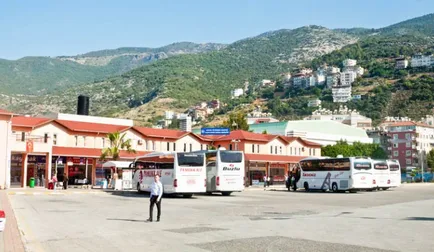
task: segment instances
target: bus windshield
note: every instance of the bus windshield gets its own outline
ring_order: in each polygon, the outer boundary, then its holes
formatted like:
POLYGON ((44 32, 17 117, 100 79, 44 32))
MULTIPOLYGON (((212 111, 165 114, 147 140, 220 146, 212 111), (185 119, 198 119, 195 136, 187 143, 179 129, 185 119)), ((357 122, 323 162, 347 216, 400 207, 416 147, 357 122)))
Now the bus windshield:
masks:
POLYGON ((388 168, 387 163, 386 163, 380 162, 382 163, 374 163, 374 169, 381 170, 387 170, 388 168))
POLYGON ((204 155, 200 154, 194 154, 182 153, 178 153, 177 155, 178 161, 178 165, 181 166, 199 167, 204 165, 204 155))
POLYGON ((389 167, 390 171, 398 171, 399 169, 399 165, 395 164, 391 164, 389 167))
POLYGON ((221 162, 226 163, 241 163, 242 161, 242 153, 240 152, 232 152, 222 151, 221 153, 220 151, 220 156, 221 162))
POLYGON ((366 162, 368 161, 363 162, 357 161, 359 162, 354 162, 354 168, 358 170, 367 170, 371 169, 372 165, 371 166, 371 162, 366 162))

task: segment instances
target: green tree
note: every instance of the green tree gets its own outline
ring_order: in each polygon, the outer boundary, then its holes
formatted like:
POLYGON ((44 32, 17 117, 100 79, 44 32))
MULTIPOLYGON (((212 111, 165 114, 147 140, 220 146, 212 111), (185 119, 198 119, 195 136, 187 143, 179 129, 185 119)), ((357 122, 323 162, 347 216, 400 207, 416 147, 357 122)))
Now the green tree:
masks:
POLYGON ((247 131, 249 130, 249 126, 247 121, 246 114, 242 112, 235 112, 230 114, 229 113, 229 118, 223 122, 222 126, 225 127, 230 128, 230 130, 242 130, 247 131))
POLYGON ((264 134, 268 134, 267 131, 268 130, 265 130, 261 133, 264 134))
POLYGON ((329 145, 322 147, 322 155, 324 156, 335 157, 339 155, 343 155, 345 157, 358 156, 362 156, 369 157, 377 159, 387 159, 387 153, 377 144, 368 144, 364 143, 356 142, 351 145, 344 141, 339 141, 334 145, 329 145))
POLYGON ((429 150, 431 151, 427 154, 426 159, 428 167, 429 169, 430 167, 432 173, 434 169, 434 149, 431 149, 433 150, 429 150))
POLYGON ((175 118, 173 118, 170 125, 167 127, 170 129, 179 129, 180 125, 180 123, 179 119, 175 118))
POLYGON ((125 139, 126 133, 122 134, 118 132, 113 132, 115 133, 110 133, 107 135, 110 141, 110 147, 106 148, 103 149, 100 158, 102 160, 106 159, 106 158, 110 157, 114 160, 118 160, 120 158, 120 154, 121 150, 125 150, 128 153, 136 153, 136 151, 132 148, 131 143, 131 139, 125 139))

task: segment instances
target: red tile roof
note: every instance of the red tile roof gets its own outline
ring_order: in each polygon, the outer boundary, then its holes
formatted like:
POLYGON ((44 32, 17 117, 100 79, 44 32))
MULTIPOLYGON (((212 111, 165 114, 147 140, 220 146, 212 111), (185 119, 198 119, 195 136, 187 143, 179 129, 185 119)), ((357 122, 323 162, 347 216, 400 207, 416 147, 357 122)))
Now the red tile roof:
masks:
POLYGON ((308 141, 302 138, 298 137, 292 137, 282 136, 282 138, 286 140, 289 144, 290 143, 297 140, 301 142, 305 145, 307 146, 316 147, 320 148, 321 146, 322 145, 314 142, 308 141))
POLYGON ((243 140, 247 140, 264 142, 268 142, 273 139, 277 137, 278 136, 255 133, 250 132, 241 130, 235 130, 230 133, 230 135, 220 137, 220 138, 214 140, 217 141, 226 141, 236 139, 243 140))
POLYGON ((12 118, 12 126, 19 127, 27 127, 34 128, 45 124, 52 121, 52 119, 48 118, 29 117, 23 116, 17 116, 12 118))
POLYGON ((62 120, 56 120, 54 121, 58 123, 64 127, 72 131, 81 132, 105 133, 121 132, 126 130, 130 128, 129 126, 114 125, 108 124, 93 123, 62 120))
POLYGON ((5 115, 13 115, 14 113, 1 109, 0 110, 0 114, 5 115))
POLYGON ((160 137, 174 139, 178 139, 186 135, 190 134, 192 133, 177 130, 163 129, 159 129, 143 127, 138 127, 136 126, 132 128, 137 131, 144 136, 149 137, 160 137))
POLYGON ((275 155, 255 154, 245 154, 245 157, 246 161, 258 161, 273 162, 292 163, 296 163, 307 157, 299 156, 291 156, 275 155))
MULTIPOLYGON (((102 149, 94 148, 85 148, 71 147, 67 147, 53 146, 52 155, 55 156, 81 157, 88 157, 97 158, 101 157, 102 149)), ((121 151, 120 155, 120 159, 133 159, 137 157, 142 156, 148 153, 150 152, 142 152, 138 151, 135 153, 128 153, 125 151, 121 151)))
POLYGON ((434 128, 434 126, 419 122, 410 121, 394 122, 387 121, 382 124, 388 127, 392 127, 409 126, 417 126, 421 127, 434 128))

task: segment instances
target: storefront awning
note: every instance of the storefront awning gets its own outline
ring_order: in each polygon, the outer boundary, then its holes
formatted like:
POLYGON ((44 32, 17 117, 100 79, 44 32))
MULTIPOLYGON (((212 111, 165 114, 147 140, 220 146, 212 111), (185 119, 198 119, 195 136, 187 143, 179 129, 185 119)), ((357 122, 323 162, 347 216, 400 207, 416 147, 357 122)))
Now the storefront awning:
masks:
POLYGON ((246 161, 255 162, 260 162, 279 163, 298 163, 298 162, 307 157, 301 156, 291 156, 275 155, 255 154, 245 154, 245 157, 246 161))
MULTIPOLYGON (((77 157, 82 157, 97 158, 101 157, 102 149, 94 148, 83 148, 69 147, 65 147, 53 146, 52 155, 55 156, 77 157)), ((137 157, 142 156, 148 153, 148 152, 137 151, 136 153, 129 153, 125 151, 121 151, 120 155, 120 159, 133 159, 137 157)))

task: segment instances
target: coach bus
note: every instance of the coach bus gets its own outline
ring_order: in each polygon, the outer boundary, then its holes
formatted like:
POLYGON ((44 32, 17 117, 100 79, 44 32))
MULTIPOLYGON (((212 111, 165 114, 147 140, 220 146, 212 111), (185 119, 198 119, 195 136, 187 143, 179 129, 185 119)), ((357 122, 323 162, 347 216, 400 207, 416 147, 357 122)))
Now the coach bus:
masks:
POLYGON ((387 161, 385 160, 372 160, 373 168, 374 182, 373 189, 379 190, 381 189, 385 190, 389 189, 391 185, 389 166, 387 161))
POLYGON ((154 152, 141 157, 136 158, 133 164, 135 170, 133 182, 136 186, 139 193, 144 191, 149 192, 155 175, 159 175, 163 188, 163 193, 168 194, 176 194, 183 195, 183 197, 190 198, 195 193, 202 193, 206 192, 206 166, 204 154, 196 153, 172 152, 154 152))
POLYGON ((389 166, 389 171, 390 187, 399 187, 401 184, 401 169, 400 164, 398 160, 387 160, 388 168, 389 166))
POLYGON ((201 153, 205 155, 207 161, 206 166, 206 176, 207 180, 206 187, 206 193, 211 194, 215 192, 220 193, 224 196, 230 196, 232 192, 240 192, 244 190, 245 175, 245 168, 244 153, 241 151, 228 151, 223 148, 219 148, 218 150, 209 150, 193 152, 194 153, 201 153))
POLYGON ((308 158, 300 161, 301 175, 297 185, 299 187, 304 187, 305 191, 314 190, 332 190, 333 192, 346 191, 355 192, 358 190, 372 190, 373 184, 372 163, 370 158, 358 157, 350 157, 344 158, 338 157, 340 158, 308 158))

